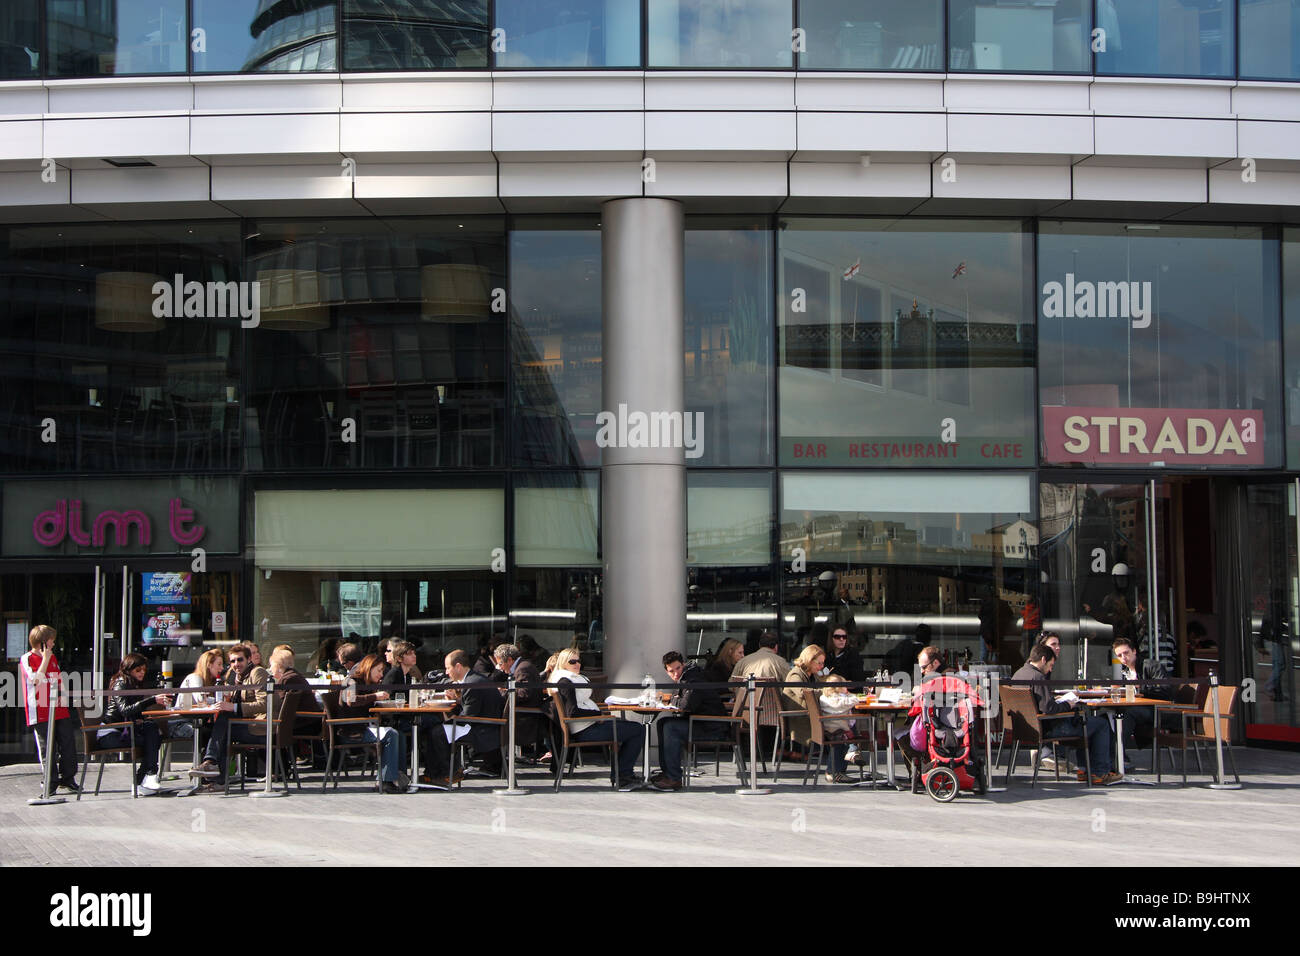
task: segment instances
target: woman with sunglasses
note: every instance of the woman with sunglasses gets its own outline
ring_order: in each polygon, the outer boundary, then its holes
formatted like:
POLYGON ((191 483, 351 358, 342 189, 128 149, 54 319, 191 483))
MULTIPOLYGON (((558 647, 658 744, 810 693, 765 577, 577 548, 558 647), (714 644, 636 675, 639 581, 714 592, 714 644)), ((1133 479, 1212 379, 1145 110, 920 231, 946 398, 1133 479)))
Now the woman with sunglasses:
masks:
POLYGON ((103 723, 132 723, 130 728, 112 728, 98 730, 97 737, 101 747, 124 746, 132 742, 141 749, 141 760, 136 772, 135 783, 150 796, 161 789, 158 777, 158 759, 161 741, 161 732, 156 722, 142 716, 145 710, 171 707, 172 697, 165 695, 123 696, 120 691, 146 688, 147 660, 137 652, 125 655, 111 685, 111 692, 103 723))
MULTIPOLYGON (((569 724, 570 739, 582 742, 618 739, 618 790, 626 792, 637 788, 642 784, 636 774, 636 767, 644 742, 641 726, 628 721, 620 720, 595 721, 578 719, 569 724)), ((569 717, 600 716, 600 707, 593 701, 588 679, 581 675, 581 658, 577 649, 568 649, 557 654, 555 667, 550 676, 553 685, 548 692, 563 701, 565 714, 569 717)), ((561 767, 557 771, 562 773, 565 768, 561 767)))

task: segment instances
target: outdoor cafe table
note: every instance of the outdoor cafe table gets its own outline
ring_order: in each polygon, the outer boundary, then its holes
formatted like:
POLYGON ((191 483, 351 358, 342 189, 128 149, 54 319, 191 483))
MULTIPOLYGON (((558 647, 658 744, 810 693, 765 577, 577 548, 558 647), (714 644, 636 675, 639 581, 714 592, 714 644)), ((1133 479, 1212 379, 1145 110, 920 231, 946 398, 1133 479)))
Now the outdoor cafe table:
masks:
MULTIPOLYGON (((416 716, 430 714, 450 714, 455 708, 458 701, 446 699, 418 706, 385 706, 377 705, 371 708, 370 713, 376 716, 416 716)), ((412 720, 412 752, 411 766, 412 772, 411 781, 406 793, 415 793, 422 789, 445 789, 436 785, 419 784, 420 765, 419 760, 419 720, 412 720)))
POLYGON ((651 745, 650 734, 651 728, 662 715, 680 713, 678 708, 671 706, 647 706, 639 704, 604 704, 605 708, 611 713, 616 713, 623 717, 630 718, 644 725, 645 737, 643 752, 643 783, 650 783, 650 749, 651 745))
MULTIPOLYGON (((1121 782, 1144 785, 1154 785, 1154 781, 1124 774, 1124 743, 1123 716, 1126 709, 1140 707, 1151 707, 1157 718, 1156 708, 1174 710, 1196 710, 1195 704, 1176 704, 1168 700, 1152 698, 1137 697, 1132 700, 1122 699, 1114 700, 1108 695, 1103 697, 1097 696, 1080 697, 1080 702, 1089 707, 1100 710, 1113 710, 1116 722, 1116 770, 1121 776, 1121 782)), ((1153 734, 1158 732, 1158 725, 1153 720, 1153 734)), ((1153 742, 1153 769, 1156 755, 1153 742)))
POLYGON ((854 706, 852 713, 867 715, 871 722, 870 736, 871 740, 870 756, 872 788, 878 789, 876 746, 877 722, 880 717, 885 717, 887 728, 887 768, 886 787, 891 787, 895 790, 899 789, 895 780, 895 767, 893 750, 894 742, 892 731, 894 721, 900 713, 904 715, 911 709, 911 704, 893 703, 883 703, 869 700, 861 702, 854 706))
MULTIPOLYGON (((142 713, 144 717, 162 722, 173 719, 189 720, 194 722, 193 743, 193 759, 192 766, 196 767, 200 764, 199 749, 199 722, 206 719, 213 719, 220 712, 218 708, 214 706, 186 709, 159 709, 147 710, 142 713)), ((203 781, 199 777, 191 787, 183 792, 187 795, 192 794, 198 790, 203 781)))

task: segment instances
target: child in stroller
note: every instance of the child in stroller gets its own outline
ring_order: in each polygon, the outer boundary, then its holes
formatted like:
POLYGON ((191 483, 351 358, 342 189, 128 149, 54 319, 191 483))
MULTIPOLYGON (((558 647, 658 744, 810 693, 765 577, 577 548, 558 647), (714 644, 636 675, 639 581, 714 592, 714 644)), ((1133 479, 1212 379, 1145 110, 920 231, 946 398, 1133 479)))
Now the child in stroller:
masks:
POLYGON ((951 676, 936 676, 922 684, 915 694, 909 714, 914 720, 902 749, 911 763, 913 792, 927 791, 938 802, 950 802, 963 790, 982 794, 984 790, 983 762, 973 752, 973 730, 976 707, 984 704, 978 692, 964 680, 951 676))

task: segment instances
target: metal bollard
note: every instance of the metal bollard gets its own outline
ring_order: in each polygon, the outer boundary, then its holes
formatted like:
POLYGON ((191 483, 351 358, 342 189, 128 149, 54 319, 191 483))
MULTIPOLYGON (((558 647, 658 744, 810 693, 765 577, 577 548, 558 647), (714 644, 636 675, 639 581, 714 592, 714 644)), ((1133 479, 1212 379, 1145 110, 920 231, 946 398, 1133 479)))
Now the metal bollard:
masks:
POLYGON ((55 679, 53 675, 47 675, 47 721, 46 744, 44 756, 45 772, 43 779, 43 789, 40 797, 31 798, 26 802, 32 806, 61 804, 66 802, 66 798, 51 795, 53 787, 53 768, 54 758, 53 747, 55 716, 57 709, 55 679))
POLYGON ((497 795, 526 795, 529 791, 516 787, 516 679, 512 676, 507 680, 508 699, 507 704, 508 718, 508 744, 507 787, 503 789, 494 789, 493 793, 497 795))
POLYGON ((1221 730, 1221 722, 1218 693, 1219 681, 1216 673, 1211 672, 1209 678, 1212 703, 1217 764, 1217 773, 1215 782, 1209 785, 1209 789, 1224 790, 1237 790, 1242 789, 1241 783, 1226 783, 1224 775, 1223 752, 1223 744, 1221 730))
POLYGON ((280 791, 273 789, 273 740, 274 718, 275 682, 274 677, 268 677, 267 684, 266 699, 267 703, 265 716, 266 728, 265 784, 263 791, 255 791, 250 794, 253 798, 280 797, 288 795, 288 778, 289 768, 285 769, 286 778, 285 783, 285 789, 280 791))
POLYGON ((735 792, 740 795, 764 795, 772 793, 770 788, 759 788, 757 784, 757 769, 759 758, 757 747, 757 710, 755 690, 755 683, 753 675, 748 675, 746 681, 746 688, 750 730, 750 784, 748 788, 738 788, 735 792))

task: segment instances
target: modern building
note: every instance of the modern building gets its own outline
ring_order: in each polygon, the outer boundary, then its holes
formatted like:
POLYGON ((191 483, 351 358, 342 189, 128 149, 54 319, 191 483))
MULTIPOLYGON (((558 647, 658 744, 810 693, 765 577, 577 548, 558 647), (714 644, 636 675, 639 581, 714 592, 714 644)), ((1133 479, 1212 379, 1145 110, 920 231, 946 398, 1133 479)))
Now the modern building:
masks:
MULTIPOLYGON (((1251 741, 1300 741, 1295 699, 1300 391, 1300 7, 1292 0, 411 0, 101 0, 6 0, 0 13, 0 599, 9 675, 35 622, 58 627, 64 670, 103 673, 130 647, 187 668, 205 642, 291 642, 304 663, 325 638, 411 635, 428 661, 499 632, 582 649, 594 670, 637 681, 670 647, 705 653, 725 636, 776 627, 790 643, 822 624, 851 624, 873 667, 924 623, 947 651, 979 650, 981 621, 996 622, 1005 662, 1017 655, 1019 607, 1033 593, 1065 642, 1065 667, 1107 675, 1109 634, 1174 634, 1180 674, 1217 672, 1244 687, 1238 736, 1251 741)), ((11 705, 0 731, 5 753, 31 752, 11 705)))

